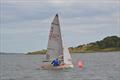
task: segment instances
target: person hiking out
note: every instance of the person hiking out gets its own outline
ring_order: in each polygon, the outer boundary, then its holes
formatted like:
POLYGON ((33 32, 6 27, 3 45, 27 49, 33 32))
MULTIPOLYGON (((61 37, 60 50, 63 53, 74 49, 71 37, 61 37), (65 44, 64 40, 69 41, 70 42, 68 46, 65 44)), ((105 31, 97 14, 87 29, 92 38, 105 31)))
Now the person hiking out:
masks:
POLYGON ((60 64, 59 60, 58 59, 57 57, 55 60, 53 60, 51 64, 53 64, 53 66, 59 66, 60 64))

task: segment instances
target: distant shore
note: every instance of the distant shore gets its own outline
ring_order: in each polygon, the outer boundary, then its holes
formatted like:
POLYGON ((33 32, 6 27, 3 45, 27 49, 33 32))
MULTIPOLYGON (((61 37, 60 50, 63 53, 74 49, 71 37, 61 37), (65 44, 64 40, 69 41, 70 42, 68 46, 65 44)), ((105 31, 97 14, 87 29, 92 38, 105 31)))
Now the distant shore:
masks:
MULTIPOLYGON (((107 49, 103 49, 96 51, 91 50, 87 51, 83 51, 75 50, 70 52, 71 54, 78 53, 90 53, 103 52, 116 52, 120 51, 120 48, 105 48, 107 49)), ((26 54, 29 55, 35 55, 39 54, 42 55, 46 54, 47 50, 42 51, 44 50, 39 50, 41 51, 30 52, 26 54)))
POLYGON ((89 53, 102 52, 114 52, 112 51, 116 52, 114 51, 120 51, 120 48, 107 48, 95 50, 90 49, 92 50, 82 50, 78 48, 73 48, 75 49, 70 50, 70 53, 89 53))
MULTIPOLYGON (((120 37, 116 36, 109 36, 107 37, 106 37, 102 40, 94 42, 87 44, 80 45, 76 47, 69 47, 69 52, 72 53, 87 53, 102 52, 109 52, 116 51, 120 51, 120 37)), ((31 52, 26 53, 28 54, 46 54, 47 50, 45 49, 43 49, 43 50, 31 52)))

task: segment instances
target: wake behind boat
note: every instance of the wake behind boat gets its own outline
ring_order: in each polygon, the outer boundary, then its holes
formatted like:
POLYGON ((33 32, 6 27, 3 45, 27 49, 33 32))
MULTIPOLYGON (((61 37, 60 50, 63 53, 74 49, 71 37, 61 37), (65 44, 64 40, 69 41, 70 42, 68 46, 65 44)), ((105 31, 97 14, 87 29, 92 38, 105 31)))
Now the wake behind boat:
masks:
POLYGON ((60 69, 69 68, 73 68, 72 60, 71 56, 67 47, 63 46, 63 44, 61 34, 59 19, 58 14, 56 14, 56 15, 52 23, 51 22, 51 27, 49 35, 48 45, 47 49, 46 58, 43 62, 43 66, 42 64, 41 68, 46 69, 60 69))

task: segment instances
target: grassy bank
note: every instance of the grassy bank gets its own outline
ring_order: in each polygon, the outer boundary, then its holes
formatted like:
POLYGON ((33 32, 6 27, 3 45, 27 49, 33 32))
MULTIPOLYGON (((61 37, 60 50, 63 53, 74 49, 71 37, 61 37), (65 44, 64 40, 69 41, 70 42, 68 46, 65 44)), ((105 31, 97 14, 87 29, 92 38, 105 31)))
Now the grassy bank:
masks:
POLYGON ((32 54, 34 55, 35 54, 42 54, 40 55, 45 54, 46 54, 47 50, 43 49, 43 50, 31 52, 26 53, 29 54, 33 55, 32 54))
MULTIPOLYGON (((70 53, 82 53, 97 52, 107 52, 116 51, 120 51, 120 37, 114 36, 109 36, 107 37, 106 37, 102 40, 94 42, 88 44, 80 45, 76 47, 70 47, 69 49, 70 53)), ((46 54, 47 50, 43 49, 45 50, 43 50, 32 52, 27 53, 29 54, 46 54)))

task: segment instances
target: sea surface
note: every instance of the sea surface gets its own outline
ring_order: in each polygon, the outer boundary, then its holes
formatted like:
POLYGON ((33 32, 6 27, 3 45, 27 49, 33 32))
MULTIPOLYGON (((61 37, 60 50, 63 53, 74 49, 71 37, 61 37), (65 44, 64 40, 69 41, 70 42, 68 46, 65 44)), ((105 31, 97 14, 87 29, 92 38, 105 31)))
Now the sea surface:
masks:
POLYGON ((40 69, 41 64, 42 66, 42 61, 44 57, 44 55, 33 55, 15 54, 6 54, 8 55, 2 54, 0 56, 0 80, 120 80, 120 52, 100 52, 98 53, 78 53, 72 54, 73 64, 76 66, 72 69, 54 70, 44 70, 40 69), (84 66, 83 68, 79 68, 77 64, 80 61, 84 62, 84 66))

